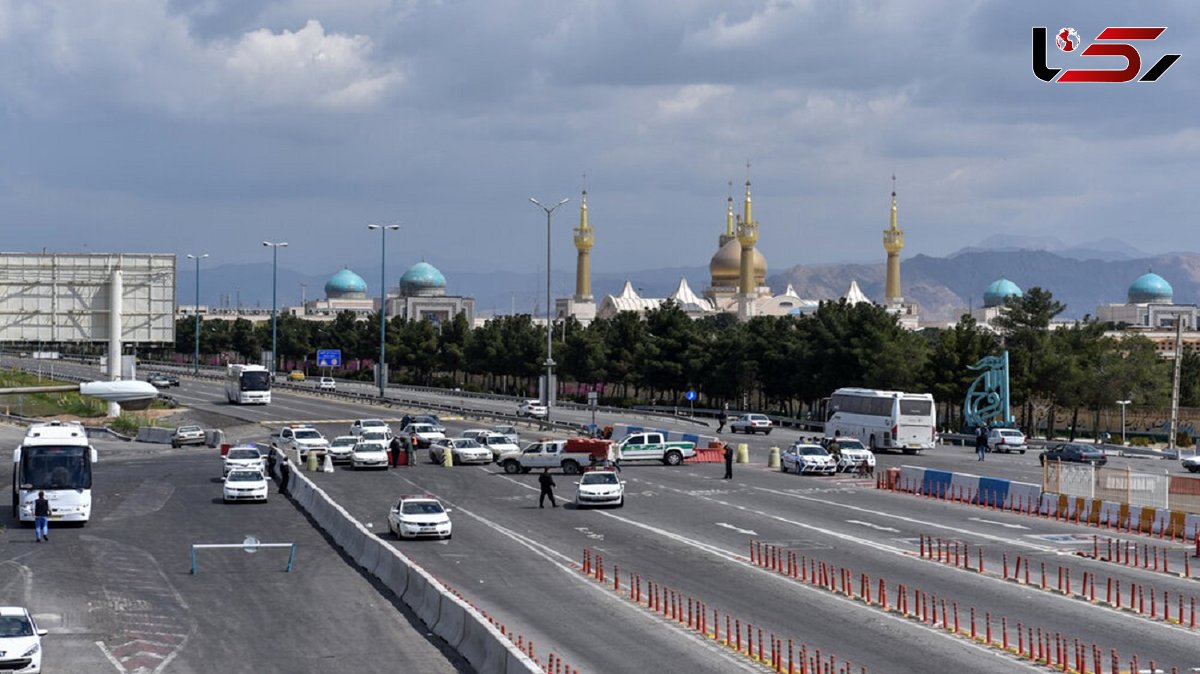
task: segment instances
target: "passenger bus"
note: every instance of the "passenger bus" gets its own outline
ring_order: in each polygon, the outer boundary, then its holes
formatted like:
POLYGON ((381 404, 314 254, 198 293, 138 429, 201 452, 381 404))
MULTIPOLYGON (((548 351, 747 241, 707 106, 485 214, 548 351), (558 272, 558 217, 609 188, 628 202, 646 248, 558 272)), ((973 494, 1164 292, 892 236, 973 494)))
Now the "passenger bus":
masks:
POLYGON ((225 388, 228 401, 233 404, 269 404, 271 400, 271 387, 270 372, 264 367, 260 365, 230 364, 227 368, 227 373, 225 381, 225 388))
POLYGON ((825 437, 832 437, 837 433, 859 439, 873 451, 884 449, 898 449, 907 454, 913 454, 921 450, 934 448, 936 440, 936 421, 934 400, 931 394, 921 394, 858 388, 840 388, 826 402, 825 437))
POLYGON ((39 492, 43 492, 50 503, 50 521, 86 523, 90 519, 92 503, 92 466, 97 460, 97 452, 90 444, 84 427, 77 422, 56 421, 30 425, 21 444, 13 453, 13 507, 21 522, 35 521, 34 508, 39 492))

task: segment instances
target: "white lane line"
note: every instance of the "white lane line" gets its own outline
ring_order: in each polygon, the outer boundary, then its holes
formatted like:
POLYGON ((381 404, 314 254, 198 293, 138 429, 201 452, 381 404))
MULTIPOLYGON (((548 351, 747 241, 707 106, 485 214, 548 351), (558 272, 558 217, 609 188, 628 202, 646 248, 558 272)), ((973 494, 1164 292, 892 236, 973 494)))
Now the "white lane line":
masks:
POLYGON ((1024 529, 1028 531, 1029 527, 1018 524, 1014 524, 1002 522, 976 517, 969 517, 968 520, 988 524, 1014 529, 1024 529))
POLYGON ((727 528, 738 532, 744 534, 754 536, 758 536, 758 533, 753 530, 745 529, 740 528, 728 523, 720 522, 715 522, 716 526, 727 528))
POLYGON ((893 528, 879 525, 869 522, 851 519, 845 521, 848 523, 856 524, 877 530, 882 531, 896 533, 900 533, 900 530, 893 528))

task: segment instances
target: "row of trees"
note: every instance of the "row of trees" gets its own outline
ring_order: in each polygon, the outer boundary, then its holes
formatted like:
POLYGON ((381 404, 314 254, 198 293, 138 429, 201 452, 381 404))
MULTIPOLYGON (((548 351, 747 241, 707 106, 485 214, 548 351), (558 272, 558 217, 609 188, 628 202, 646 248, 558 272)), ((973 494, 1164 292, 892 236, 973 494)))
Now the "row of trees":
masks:
MULTIPOLYGON (((675 405, 690 388, 700 393, 700 405, 715 406, 726 402, 793 415, 814 411, 814 404, 838 387, 851 386, 931 392, 943 405, 943 417, 950 428, 960 423, 961 402, 976 373, 967 368, 986 355, 1010 351, 1012 400, 1028 427, 1066 411, 1077 423, 1080 413, 1096 413, 1120 399, 1131 399, 1140 405, 1163 405, 1169 400, 1171 372, 1148 339, 1134 335, 1116 339, 1104 335, 1105 325, 1085 320, 1052 330, 1051 321, 1065 309, 1048 291, 1033 287, 1022 297, 1009 299, 1008 309, 990 331, 966 316, 954 327, 913 331, 902 329, 893 315, 877 305, 827 302, 807 316, 757 317, 743 323, 727 313, 693 320, 671 302, 640 315, 628 312, 583 326, 573 319, 554 324, 554 352, 560 384, 598 386, 606 398, 628 403, 658 401, 675 405)), ((444 324, 391 318, 388 325, 386 353, 392 380, 520 393, 534 391, 546 357, 544 326, 535 325, 528 315, 500 316, 473 330, 462 316, 444 324)), ((341 348, 344 360, 379 358, 378 314, 365 322, 346 311, 330 323, 280 316, 278 323, 278 355, 291 361, 312 360, 318 348, 341 348)), ((270 343, 270 323, 212 320, 202 322, 201 352, 255 360, 270 343)), ((1186 355, 1182 388, 1184 404, 1200 404, 1200 356, 1186 355)), ((178 321, 176 351, 191 354, 194 336, 192 318, 178 321)))

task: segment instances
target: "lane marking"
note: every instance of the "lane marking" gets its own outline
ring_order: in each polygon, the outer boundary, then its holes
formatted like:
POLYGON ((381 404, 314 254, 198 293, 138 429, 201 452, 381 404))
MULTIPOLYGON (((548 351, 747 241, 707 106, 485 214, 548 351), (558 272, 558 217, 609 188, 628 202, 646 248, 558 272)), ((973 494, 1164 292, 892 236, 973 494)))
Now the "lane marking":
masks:
POLYGON ((753 530, 743 529, 727 523, 721 522, 717 522, 715 526, 724 527, 736 531, 740 533, 749 535, 754 536, 758 536, 759 534, 753 530))
POLYGON ((1002 522, 976 517, 969 517, 968 520, 987 524, 991 524, 1012 529, 1023 529, 1027 530, 1030 528, 1023 525, 1002 522))
POLYGON ((850 519, 845 522, 860 525, 870 528, 881 531, 896 533, 900 533, 900 530, 890 527, 882 526, 869 522, 858 520, 850 519))

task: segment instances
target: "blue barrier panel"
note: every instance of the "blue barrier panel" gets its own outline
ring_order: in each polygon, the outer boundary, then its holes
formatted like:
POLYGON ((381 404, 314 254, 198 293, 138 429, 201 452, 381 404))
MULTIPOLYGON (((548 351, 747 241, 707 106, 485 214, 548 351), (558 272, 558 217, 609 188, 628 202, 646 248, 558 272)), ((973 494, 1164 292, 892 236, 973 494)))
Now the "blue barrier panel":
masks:
POLYGON ((687 442, 691 442, 699 447, 700 443, 700 437, 696 434, 686 433, 681 436, 683 441, 687 442))
POLYGON ((1009 492, 1010 481, 993 478, 981 477, 979 481, 979 495, 972 501, 975 503, 989 506, 1004 507, 1009 492))
POLYGON ((950 472, 931 469, 926 469, 924 475, 922 487, 922 493, 928 495, 938 497, 943 497, 948 492, 954 474, 950 472))

